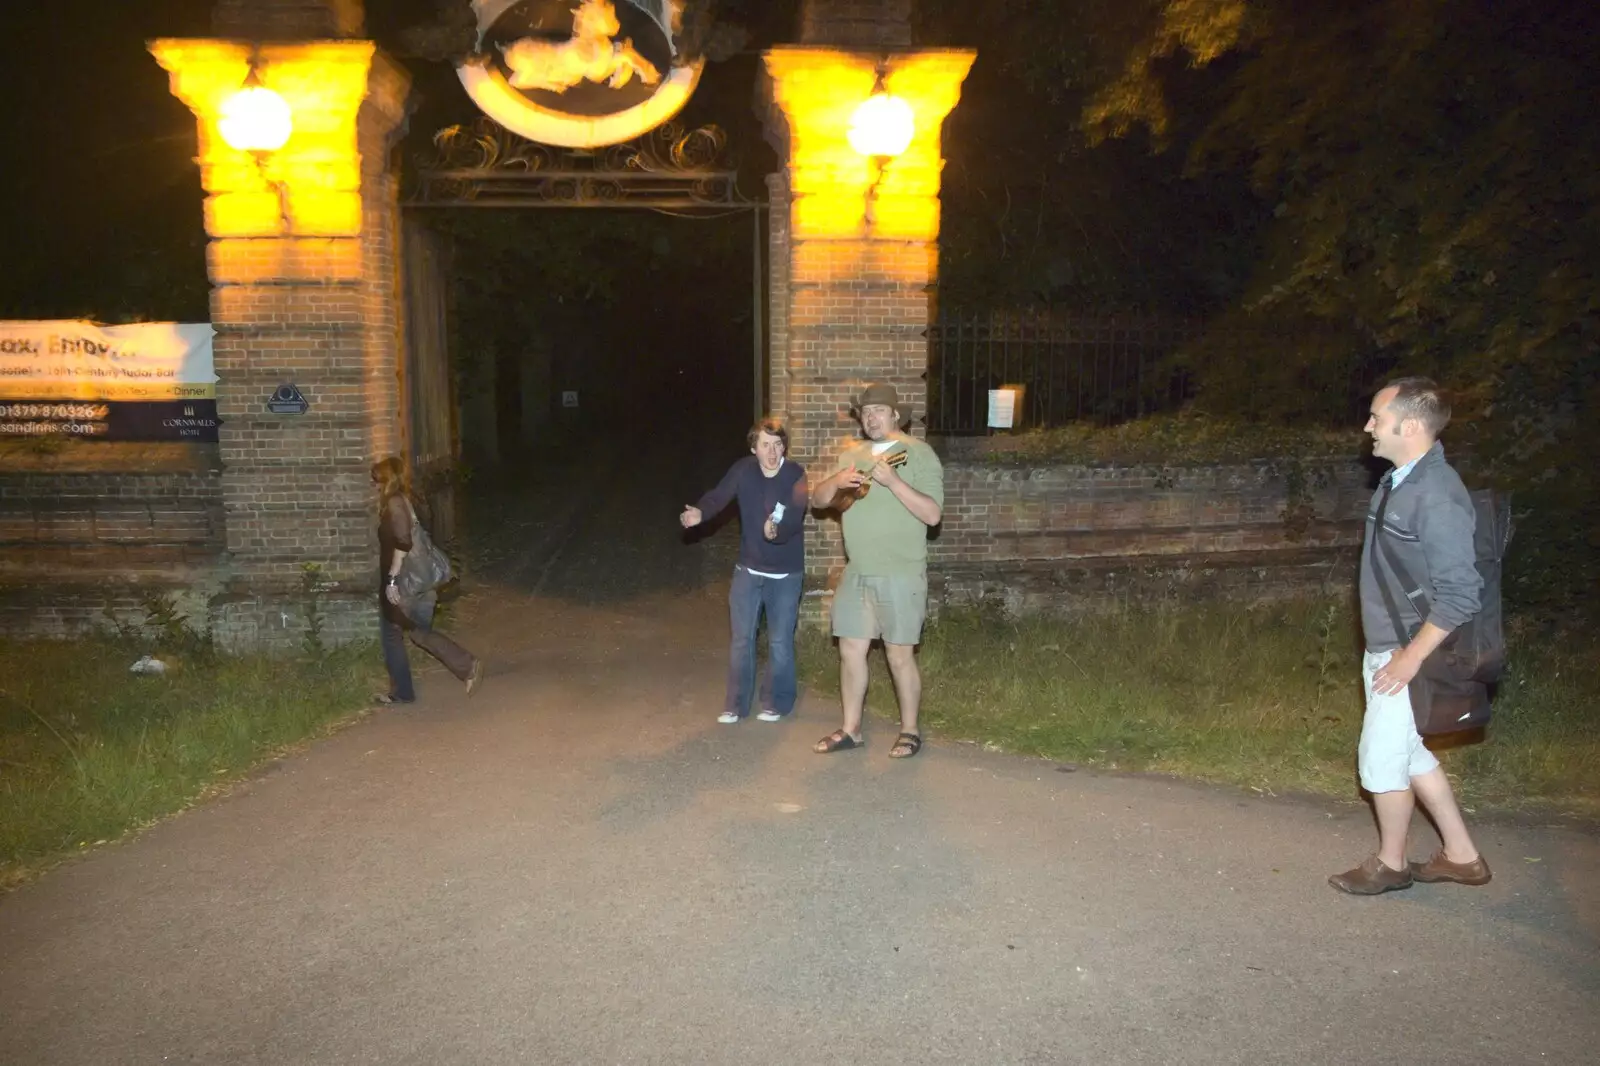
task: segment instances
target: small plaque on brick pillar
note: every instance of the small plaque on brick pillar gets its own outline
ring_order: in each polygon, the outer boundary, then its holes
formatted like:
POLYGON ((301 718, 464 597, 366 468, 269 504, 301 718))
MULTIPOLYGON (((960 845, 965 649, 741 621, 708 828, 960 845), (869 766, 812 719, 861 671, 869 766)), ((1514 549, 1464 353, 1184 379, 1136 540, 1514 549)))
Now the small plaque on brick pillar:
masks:
POLYGON ((277 388, 267 402, 267 407, 270 412, 278 414, 305 414, 310 405, 296 385, 288 382, 277 388))

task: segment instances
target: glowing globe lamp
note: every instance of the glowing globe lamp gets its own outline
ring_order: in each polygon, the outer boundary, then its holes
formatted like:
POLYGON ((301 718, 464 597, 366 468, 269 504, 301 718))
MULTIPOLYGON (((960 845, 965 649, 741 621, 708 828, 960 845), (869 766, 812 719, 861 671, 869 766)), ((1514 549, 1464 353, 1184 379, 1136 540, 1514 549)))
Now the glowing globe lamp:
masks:
POLYGON ((220 108, 219 133, 229 146, 240 151, 259 152, 276 151, 286 143, 292 131, 292 118, 289 106, 280 94, 265 87, 248 85, 226 99, 220 108))
POLYGON ((912 139, 915 128, 914 115, 911 107, 904 99, 878 91, 857 107, 852 116, 847 136, 851 147, 863 156, 886 157, 898 156, 906 150, 912 139))

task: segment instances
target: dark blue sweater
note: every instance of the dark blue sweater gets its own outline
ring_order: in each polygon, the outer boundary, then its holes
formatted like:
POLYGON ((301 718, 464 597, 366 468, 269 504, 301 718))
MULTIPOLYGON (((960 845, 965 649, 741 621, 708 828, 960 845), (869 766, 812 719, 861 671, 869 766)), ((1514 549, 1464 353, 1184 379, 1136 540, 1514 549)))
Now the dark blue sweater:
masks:
POLYGON ((804 546, 803 523, 810 503, 804 467, 787 459, 772 478, 764 477, 756 456, 750 455, 733 464, 716 487, 701 497, 696 506, 707 521, 723 510, 732 500, 737 499, 742 527, 739 563, 748 569, 771 574, 798 574, 804 571, 804 546), (764 524, 780 501, 786 510, 778 525, 776 541, 767 541, 763 533, 764 524))

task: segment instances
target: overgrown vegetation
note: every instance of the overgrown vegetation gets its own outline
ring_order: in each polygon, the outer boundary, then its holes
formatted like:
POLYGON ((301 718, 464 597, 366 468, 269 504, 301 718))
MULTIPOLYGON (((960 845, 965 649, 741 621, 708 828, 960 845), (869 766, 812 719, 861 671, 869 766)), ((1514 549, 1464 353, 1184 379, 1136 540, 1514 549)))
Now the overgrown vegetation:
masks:
MULTIPOLYGON (((990 613, 950 613, 928 629, 920 655, 925 682, 923 721, 928 734, 1108 770, 1166 773, 1273 794, 1300 792, 1356 799, 1355 754, 1361 719, 1358 643, 1350 613, 1335 604, 1299 604, 1255 609, 1218 605, 1121 612, 1082 621, 1005 619, 990 613)), ((1593 634, 1536 632, 1513 626, 1510 672, 1501 687, 1487 741, 1440 753, 1468 808, 1600 816, 1600 644, 1593 634)), ((837 694, 837 656, 825 636, 811 631, 802 636, 799 662, 817 692, 837 694)), ((868 703, 875 712, 894 715, 895 702, 886 667, 875 655, 868 703)))
POLYGON ((329 589, 322 566, 317 563, 303 563, 301 570, 301 588, 304 613, 304 635, 302 639, 302 647, 305 654, 313 659, 322 659, 328 652, 323 636, 325 620, 322 604, 322 597, 329 589))
POLYGON ((330 728, 365 704, 377 665, 368 649, 342 650, 308 660, 218 657, 194 639, 174 610, 166 610, 155 626, 172 630, 165 640, 140 632, 75 641, 0 642, 0 887, 21 880, 76 850, 110 840, 181 809, 244 774, 274 753, 330 728), (158 645, 166 673, 156 676, 131 675, 128 665, 158 645))
POLYGON ((1267 426, 1231 419, 1187 413, 1168 416, 1153 416, 1108 426, 1084 422, 993 437, 985 441, 984 459, 995 462, 1037 461, 1076 464, 1114 463, 1124 465, 1177 466, 1274 460, 1302 462, 1324 459, 1358 460, 1367 450, 1358 426, 1338 431, 1312 426, 1267 426))

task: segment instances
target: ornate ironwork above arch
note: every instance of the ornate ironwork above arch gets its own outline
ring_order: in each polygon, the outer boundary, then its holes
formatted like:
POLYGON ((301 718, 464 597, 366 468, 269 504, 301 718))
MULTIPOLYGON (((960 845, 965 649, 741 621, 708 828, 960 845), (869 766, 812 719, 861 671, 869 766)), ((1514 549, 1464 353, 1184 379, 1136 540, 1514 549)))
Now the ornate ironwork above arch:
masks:
POLYGON ((554 147, 524 139, 485 117, 470 124, 446 127, 433 136, 434 154, 420 163, 405 203, 414 207, 577 208, 631 208, 693 213, 714 213, 762 206, 739 191, 736 168, 724 158, 727 137, 717 125, 707 125, 688 130, 670 122, 633 141, 591 149, 554 147))

